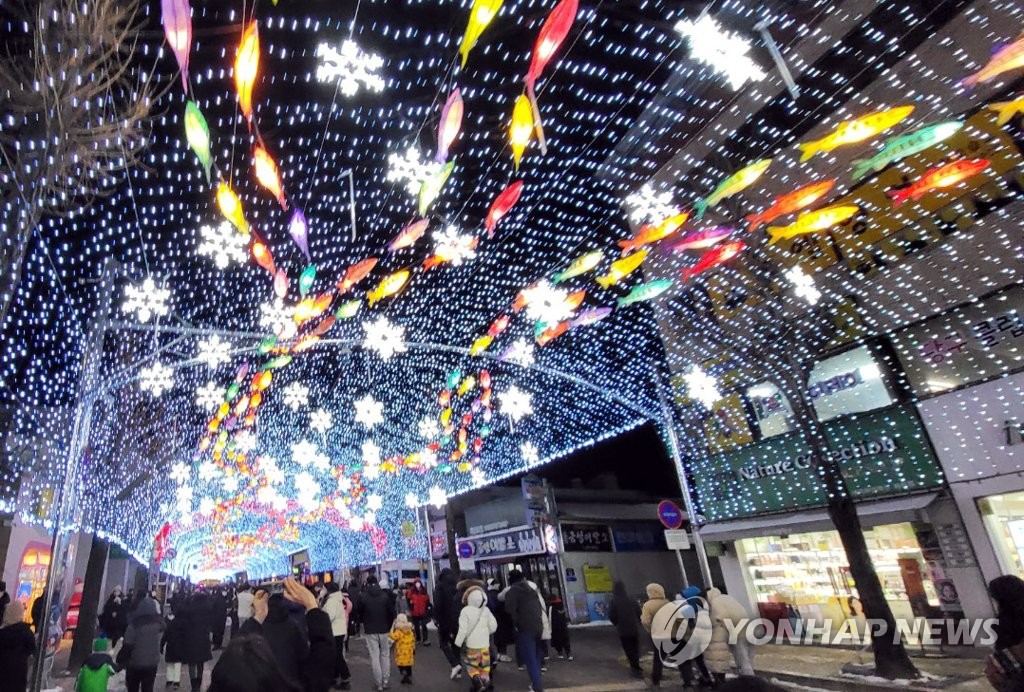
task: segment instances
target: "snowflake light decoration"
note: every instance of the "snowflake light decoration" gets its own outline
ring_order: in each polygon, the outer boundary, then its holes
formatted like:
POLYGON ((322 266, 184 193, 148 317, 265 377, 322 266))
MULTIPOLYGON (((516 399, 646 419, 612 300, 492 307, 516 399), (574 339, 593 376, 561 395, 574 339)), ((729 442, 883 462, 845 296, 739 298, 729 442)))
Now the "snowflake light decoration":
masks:
POLYGON ((362 531, 364 527, 362 518, 357 516, 353 516, 348 519, 349 528, 353 531, 358 532, 362 531))
POLYGON ((285 340, 294 337, 297 332, 297 327, 293 318, 294 307, 285 306, 282 300, 278 298, 272 303, 261 303, 260 308, 260 326, 269 330, 280 339, 285 340))
POLYGON ((361 445, 362 460, 365 465, 379 465, 382 459, 380 447, 372 440, 366 440, 361 445))
POLYGON ((812 276, 804 272, 800 265, 793 265, 785 274, 785 278, 793 284, 795 296, 805 299, 809 304, 814 305, 820 300, 821 293, 817 288, 812 276))
POLYGON ((151 393, 154 396, 158 397, 173 386, 173 372, 171 368, 156 360, 150 365, 140 370, 139 375, 139 384, 140 388, 151 393))
POLYGON ((341 476, 338 480, 337 484, 338 490, 342 493, 348 493, 352 488, 353 482, 351 478, 347 476, 341 476))
POLYGON ((387 181, 398 183, 404 183, 408 194, 415 197, 419 194, 422 184, 426 180, 434 178, 441 169, 441 164, 431 161, 424 161, 420 152, 415 146, 410 146, 403 155, 393 153, 389 155, 388 162, 389 169, 387 175, 387 181))
POLYGON ((472 484, 477 488, 482 487, 487 484, 487 478, 485 473, 480 468, 474 468, 470 474, 472 484))
POLYGON ((428 448, 425 448, 419 452, 419 461, 425 468, 430 469, 435 468, 438 463, 437 453, 428 448))
POLYGON ((367 480, 374 480, 378 478, 380 473, 380 463, 376 464, 368 464, 363 467, 363 477, 367 480))
POLYGON ((159 316, 166 316, 169 310, 168 301, 170 297, 170 291, 156 286, 152 278, 147 277, 140 285, 128 285, 125 290, 126 298, 122 306, 122 310, 127 313, 135 313, 140 322, 146 323, 150 321, 154 315, 159 316))
POLYGON ((191 505, 194 495, 194 491, 192 487, 188 485, 178 486, 176 493, 176 498, 179 508, 184 505, 189 509, 183 510, 187 512, 191 510, 191 505))
POLYGON ((303 471, 295 475, 294 482, 295 489, 300 503, 309 510, 315 508, 319 502, 319 496, 322 490, 319 481, 307 472, 303 471))
POLYGON ((383 497, 378 494, 372 494, 367 497, 366 506, 370 511, 376 512, 380 511, 383 506, 383 497))
POLYGON ((355 414, 355 419, 365 427, 370 429, 384 421, 383 410, 383 404, 377 401, 369 393, 354 402, 355 414))
POLYGON ((278 485, 284 482, 284 474, 273 457, 265 456, 259 457, 259 469, 262 473, 268 484, 273 485, 278 485))
POLYGON ((223 340, 217 335, 212 335, 199 343, 196 359, 204 363, 211 369, 216 369, 220 364, 227 363, 230 359, 230 354, 233 347, 231 343, 223 340))
POLYGON ((203 497, 199 504, 198 512, 202 515, 208 515, 213 513, 217 506, 217 502, 213 499, 209 497, 203 497))
POLYGON ((223 221, 216 227, 208 225, 200 228, 202 239, 198 248, 198 254, 212 258, 216 267, 221 270, 226 269, 232 264, 245 264, 248 259, 248 247, 249 239, 248 235, 237 232, 227 221, 223 221))
POLYGON ((371 322, 367 321, 362 323, 362 328, 366 334, 362 346, 369 350, 375 350, 383 360, 388 360, 397 353, 405 352, 407 348, 404 341, 405 333, 405 327, 392 323, 382 316, 371 322))
POLYGON ((434 438, 439 432, 440 430, 437 419, 429 414, 419 421, 418 426, 418 431, 421 437, 429 440, 434 438))
POLYGON ((316 445, 304 439, 291 445, 293 463, 304 467, 312 465, 316 468, 324 468, 329 466, 329 458, 325 455, 321 453, 316 445))
POLYGON ((672 192, 658 192, 648 183, 626 197, 625 203, 629 211, 629 218, 633 223, 638 224, 648 221, 658 223, 680 212, 678 208, 672 204, 672 192))
POLYGON ((219 477, 220 471, 214 462, 208 461, 201 464, 198 468, 198 476, 201 481, 209 482, 219 477))
POLYGON ((476 240, 474 236, 460 233, 458 228, 450 225, 432 233, 434 240, 434 253, 437 258, 450 263, 455 266, 461 265, 464 261, 474 259, 476 255, 476 240))
POLYGON ((305 384, 296 381, 291 383, 283 389, 283 402, 294 411, 301 409, 308 405, 309 389, 305 384))
POLYGON ((224 491, 230 495, 234 495, 237 491, 239 484, 239 480, 237 475, 230 475, 222 478, 221 484, 224 491))
POLYGON ((255 434, 249 430, 245 430, 238 434, 234 439, 234 446, 236 450, 249 453, 255 450, 257 442, 255 434))
POLYGON ((181 462, 174 464, 169 477, 179 485, 186 483, 189 479, 191 471, 191 465, 184 462, 181 462))
POLYGON ((211 380, 201 387, 197 388, 195 395, 195 402, 197 406, 209 411, 215 410, 224 401, 224 389, 211 380))
POLYGON ((324 433, 332 427, 332 417, 330 413, 324 409, 319 409, 310 415, 310 428, 320 433, 324 433))
POLYGON ((317 70, 316 75, 319 81, 326 82, 337 78, 342 95, 353 96, 363 87, 370 91, 379 92, 385 88, 385 81, 377 72, 383 67, 384 59, 379 55, 363 52, 354 41, 346 40, 338 50, 325 43, 321 43, 315 53, 322 61, 317 70))
POLYGON ((363 516, 363 520, 365 525, 371 525, 375 524, 376 520, 376 513, 371 511, 367 511, 363 516))
POLYGON ((415 493, 408 493, 405 497, 405 503, 408 508, 413 509, 417 508, 419 504, 419 500, 415 493))
POLYGON ((674 28, 687 39, 694 58, 708 65, 715 71, 725 76, 733 90, 737 90, 748 81, 761 81, 766 75, 748 54, 751 47, 749 42, 738 34, 723 30, 716 20, 708 14, 703 14, 695 20, 680 20, 674 28))
POLYGON ((447 502, 447 497, 443 489, 437 486, 430 487, 428 494, 428 502, 436 508, 439 509, 443 507, 447 502))
POLYGON ((534 347, 526 338, 519 338, 510 345, 507 352, 503 357, 504 360, 514 363, 526 368, 531 366, 535 363, 534 347))
POLYGON ((535 445, 531 442, 527 441, 520 446, 520 454, 522 459, 527 466, 533 466, 540 462, 539 452, 535 445))
POLYGON ((523 418, 533 413, 531 398, 532 400, 532 395, 528 392, 524 391, 513 385, 506 391, 498 396, 501 412, 510 417, 512 420, 517 422, 523 418))
POLYGON ((573 315, 573 308, 567 301, 568 295, 567 291, 555 287, 547 281, 540 281, 536 285, 526 289, 522 292, 526 307, 526 314, 534 321, 553 325, 573 315))
POLYGON ((702 369, 695 365, 689 372, 684 375, 684 379, 689 397, 698 401, 706 408, 710 409, 715 403, 721 399, 721 395, 717 387, 717 382, 714 377, 704 372, 702 369))

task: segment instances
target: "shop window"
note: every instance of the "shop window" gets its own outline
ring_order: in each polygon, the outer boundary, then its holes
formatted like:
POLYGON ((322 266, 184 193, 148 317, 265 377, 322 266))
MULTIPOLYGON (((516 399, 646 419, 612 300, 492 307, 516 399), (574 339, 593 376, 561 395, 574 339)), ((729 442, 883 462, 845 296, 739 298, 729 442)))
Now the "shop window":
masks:
POLYGON ((50 555, 49 546, 44 543, 30 543, 23 552, 19 567, 17 592, 15 598, 25 604, 25 620, 29 621, 31 606, 35 599, 44 593, 47 573, 50 563, 50 555))
POLYGON ((982 516, 1001 567, 1001 571, 1006 574, 1014 574, 1024 577, 1024 517, 1024 492, 1019 492, 982 498, 978 500, 979 510, 982 516))

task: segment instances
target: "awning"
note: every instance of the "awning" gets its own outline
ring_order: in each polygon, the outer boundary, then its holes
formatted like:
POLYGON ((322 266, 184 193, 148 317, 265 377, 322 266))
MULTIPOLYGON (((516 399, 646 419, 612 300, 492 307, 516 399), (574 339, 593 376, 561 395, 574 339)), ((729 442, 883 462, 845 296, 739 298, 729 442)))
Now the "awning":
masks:
MULTIPOLYGON (((831 530, 835 528, 824 508, 818 508, 805 511, 761 516, 740 520, 707 524, 699 530, 703 539, 711 541, 726 541, 763 536, 831 530)), ((857 503, 858 514, 865 529, 879 525, 921 520, 920 512, 936 498, 939 493, 925 493, 891 499, 857 503)))

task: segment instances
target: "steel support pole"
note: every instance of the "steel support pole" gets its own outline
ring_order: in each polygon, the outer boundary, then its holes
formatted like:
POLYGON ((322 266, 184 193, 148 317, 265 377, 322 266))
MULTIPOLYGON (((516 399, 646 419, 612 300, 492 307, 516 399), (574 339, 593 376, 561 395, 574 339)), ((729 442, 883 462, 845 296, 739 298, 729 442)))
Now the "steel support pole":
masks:
POLYGON ((422 506, 422 517, 426 538, 426 559, 428 567, 429 588, 427 593, 431 593, 436 584, 435 577, 435 568, 432 553, 432 533, 429 518, 429 510, 427 505, 422 506))

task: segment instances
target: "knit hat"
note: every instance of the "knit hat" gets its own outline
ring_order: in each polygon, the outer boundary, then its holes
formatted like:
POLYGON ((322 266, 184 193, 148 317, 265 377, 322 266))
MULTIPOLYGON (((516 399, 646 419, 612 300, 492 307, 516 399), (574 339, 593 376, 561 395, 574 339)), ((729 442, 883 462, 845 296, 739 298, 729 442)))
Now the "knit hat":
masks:
POLYGON ((395 621, 394 626, 394 630, 409 630, 413 629, 413 625, 408 619, 407 614, 398 614, 395 621))

